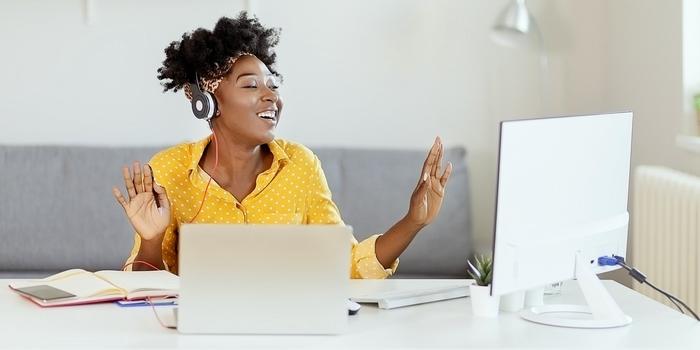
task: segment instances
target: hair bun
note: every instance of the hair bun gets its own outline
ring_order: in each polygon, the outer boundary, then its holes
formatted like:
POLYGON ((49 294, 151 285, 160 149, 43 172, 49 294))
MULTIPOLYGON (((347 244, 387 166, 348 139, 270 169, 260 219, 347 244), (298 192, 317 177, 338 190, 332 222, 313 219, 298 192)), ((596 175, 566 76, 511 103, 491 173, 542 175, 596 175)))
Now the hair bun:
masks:
POLYGON ((189 82, 194 82, 196 74, 202 76, 208 76, 218 68, 226 64, 229 58, 245 52, 254 55, 264 63, 273 74, 279 77, 279 73, 273 68, 276 58, 273 48, 278 44, 280 31, 276 28, 264 28, 256 17, 248 17, 247 12, 243 11, 235 18, 222 17, 218 20, 213 31, 202 28, 197 29, 190 33, 184 33, 181 40, 171 42, 165 50, 166 57, 158 71, 158 77, 165 92, 169 90, 176 92, 189 82))

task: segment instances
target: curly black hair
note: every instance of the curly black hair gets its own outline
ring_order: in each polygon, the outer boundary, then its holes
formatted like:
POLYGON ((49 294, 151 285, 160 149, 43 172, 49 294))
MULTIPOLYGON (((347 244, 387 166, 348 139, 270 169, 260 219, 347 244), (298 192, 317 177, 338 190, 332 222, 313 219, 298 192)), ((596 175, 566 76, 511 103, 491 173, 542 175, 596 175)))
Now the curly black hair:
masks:
POLYGON ((203 28, 199 28, 190 33, 183 33, 181 41, 173 41, 165 50, 166 58, 163 62, 163 66, 158 69, 158 80, 165 80, 161 84, 164 88, 164 93, 171 89, 175 93, 186 84, 195 81, 195 76, 212 78, 211 73, 218 67, 225 65, 230 57, 234 57, 244 52, 253 54, 267 66, 271 73, 278 77, 281 75, 274 69, 276 54, 272 49, 279 41, 280 28, 264 28, 255 16, 249 18, 247 12, 243 11, 235 18, 221 17, 212 31, 203 28))

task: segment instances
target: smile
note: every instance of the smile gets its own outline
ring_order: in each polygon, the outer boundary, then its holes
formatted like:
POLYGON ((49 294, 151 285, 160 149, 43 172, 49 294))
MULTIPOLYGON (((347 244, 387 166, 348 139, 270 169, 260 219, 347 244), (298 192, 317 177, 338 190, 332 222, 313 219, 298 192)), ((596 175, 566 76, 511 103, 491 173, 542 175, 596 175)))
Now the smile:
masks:
POLYGON ((276 121, 277 113, 277 111, 273 110, 267 110, 269 111, 264 111, 257 114, 260 118, 269 120, 276 121))

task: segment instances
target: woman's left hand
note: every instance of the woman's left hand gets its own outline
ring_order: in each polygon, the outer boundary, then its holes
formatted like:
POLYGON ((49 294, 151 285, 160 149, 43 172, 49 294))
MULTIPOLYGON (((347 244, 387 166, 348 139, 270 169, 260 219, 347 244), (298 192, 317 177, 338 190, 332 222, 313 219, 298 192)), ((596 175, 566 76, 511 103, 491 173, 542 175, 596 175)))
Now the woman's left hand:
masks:
POLYGON ((445 192, 446 185, 452 171, 452 164, 448 162, 446 169, 440 175, 444 147, 439 137, 437 137, 428 154, 423 166, 419 181, 411 197, 409 209, 406 219, 412 224, 422 227, 431 223, 437 216, 440 210, 445 192))

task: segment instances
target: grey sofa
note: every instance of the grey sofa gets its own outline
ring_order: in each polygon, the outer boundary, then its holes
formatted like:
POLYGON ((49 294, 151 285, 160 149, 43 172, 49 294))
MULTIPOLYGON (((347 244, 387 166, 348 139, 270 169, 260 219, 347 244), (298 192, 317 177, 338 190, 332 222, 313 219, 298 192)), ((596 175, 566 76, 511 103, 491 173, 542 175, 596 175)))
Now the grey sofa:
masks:
MULTIPOLYGON (((119 269, 132 247, 132 231, 121 208, 112 197, 111 188, 115 185, 123 187, 120 172, 121 165, 137 160, 146 161, 162 147, 125 148, 61 146, 0 146, 0 278, 44 276, 71 268, 82 268, 93 271, 103 269, 119 269)), ((374 233, 383 232, 406 212, 410 195, 416 183, 425 155, 424 151, 374 150, 311 147, 320 158, 335 200, 346 223, 353 226, 356 238, 360 240, 374 233)), ((466 258, 472 253, 472 239, 467 165, 463 148, 446 149, 445 158, 453 162, 454 169, 440 215, 436 221, 421 232, 403 255, 396 277, 427 277, 436 278, 465 277, 466 258)))

